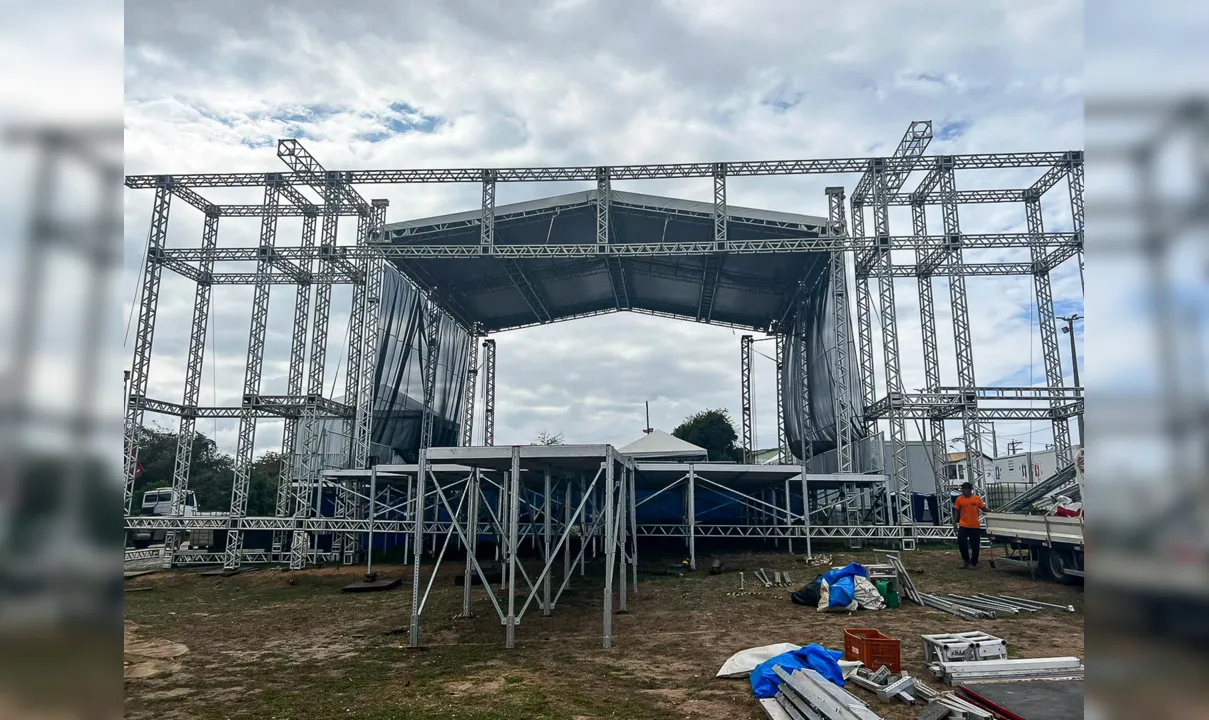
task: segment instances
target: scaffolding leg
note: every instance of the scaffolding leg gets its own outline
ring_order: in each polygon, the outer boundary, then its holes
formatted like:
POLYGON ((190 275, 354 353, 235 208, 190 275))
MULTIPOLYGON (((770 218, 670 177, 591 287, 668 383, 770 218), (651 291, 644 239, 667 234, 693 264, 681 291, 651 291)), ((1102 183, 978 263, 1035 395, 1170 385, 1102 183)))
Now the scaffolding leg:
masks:
POLYGON ((550 469, 546 469, 544 473, 543 516, 543 540, 544 546, 543 557, 547 569, 544 574, 543 585, 543 595, 542 612, 543 616, 549 616, 551 612, 550 604, 551 600, 551 573, 548 569, 552 566, 551 547, 551 491, 552 493, 550 469))
POLYGON ((515 612, 517 559, 516 554, 519 543, 518 535, 520 488, 520 462, 519 447, 514 446, 512 453, 512 468, 509 479, 509 512, 507 532, 508 549, 507 554, 507 594, 507 614, 505 619, 506 635, 506 648, 515 648, 516 617, 515 612))
POLYGON ((611 648, 612 623, 613 577, 614 568, 616 528, 614 524, 614 481, 614 462, 611 454, 606 454, 604 505, 605 518, 604 527, 604 537, 606 566, 603 605, 603 645, 606 649, 611 648))
POLYGON ((688 540, 690 567, 691 570, 696 570, 695 531, 695 474, 694 469, 690 466, 688 481, 687 513, 688 527, 688 540))

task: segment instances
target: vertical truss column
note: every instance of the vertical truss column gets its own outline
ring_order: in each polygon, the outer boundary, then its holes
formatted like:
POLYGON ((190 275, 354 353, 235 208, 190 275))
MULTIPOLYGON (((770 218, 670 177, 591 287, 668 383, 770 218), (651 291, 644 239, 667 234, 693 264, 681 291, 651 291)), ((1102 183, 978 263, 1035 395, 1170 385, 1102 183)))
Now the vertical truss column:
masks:
POLYGON ((479 334, 477 331, 470 334, 468 365, 465 391, 463 397, 463 413, 460 436, 460 445, 464 447, 472 445, 473 441, 473 424, 476 401, 476 388, 479 369, 479 346, 477 340, 479 334))
POLYGON ((496 344, 494 339, 487 339, 483 341, 484 357, 483 361, 484 379, 484 446, 494 446, 496 371, 496 344))
POLYGON ((751 462, 753 451, 751 394, 752 350, 753 336, 744 334, 741 338, 741 402, 743 463, 747 464, 751 462))
POLYGON ((897 329, 893 277, 891 273, 891 254, 889 244, 888 199, 885 159, 879 158, 873 160, 875 238, 878 246, 875 264, 878 279, 887 394, 890 400, 889 420, 892 450, 891 476, 897 500, 897 508, 890 507, 888 517, 893 518, 895 509, 906 534, 903 539, 904 547, 911 550, 914 540, 909 526, 913 523, 911 509, 911 491, 907 469, 905 422, 901 406, 903 391, 897 329))
MULTIPOLYGON (((270 289, 269 276, 272 272, 277 226, 277 210, 281 194, 281 177, 279 173, 266 174, 266 183, 264 200, 265 212, 262 218, 259 249, 259 258, 253 296, 253 302, 245 378, 234 468, 230 512, 231 521, 237 522, 246 515, 248 491, 254 446, 256 423, 255 406, 259 404, 270 289)), ((224 568, 233 569, 239 567, 243 546, 243 532, 238 526, 228 530, 224 568)))
MULTIPOLYGON (((917 277, 919 297, 926 389, 930 392, 939 392, 941 382, 938 355, 938 346, 933 289, 933 278, 930 272, 926 273, 921 272, 917 277)), ((948 483, 944 475, 946 460, 944 419, 932 418, 927 421, 929 425, 930 445, 925 448, 930 458, 929 466, 933 472, 935 489, 942 524, 947 526, 950 522, 952 509, 947 501, 948 483)), ((927 237, 926 208, 922 201, 911 204, 914 235, 918 238, 927 237)), ((924 250, 917 250, 917 257, 923 257, 924 250)))
POLYGON ((982 428, 975 390, 976 384, 965 277, 965 271, 955 183, 953 157, 944 157, 939 160, 941 170, 939 179, 945 240, 948 247, 947 260, 955 344, 958 385, 963 390, 962 407, 963 440, 965 445, 969 480, 979 495, 985 495, 985 470, 981 448, 982 428))
POLYGON ((482 203, 480 245, 480 255, 492 255, 494 246, 495 194, 496 187, 495 174, 493 170, 482 170, 482 203))
MULTIPOLYGON (((310 309, 311 283, 301 281, 297 284, 287 384, 287 395, 300 396, 303 391, 303 378, 306 356, 306 343, 310 309)), ((282 462, 277 491, 275 514, 279 517, 288 517, 294 513, 295 497, 294 482, 298 475, 297 468, 302 456, 298 443, 299 417, 287 417, 284 422, 282 449, 282 462)), ((303 217, 302 244, 303 248, 314 248, 316 237, 317 215, 308 211, 303 217)), ((275 533, 273 545, 274 551, 279 552, 285 543, 281 533, 275 533)), ((308 275, 313 269, 310 259, 299 259, 299 265, 308 275)))
MULTIPOLYGON (((346 363, 345 402, 356 409, 360 404, 360 376, 362 369, 362 358, 365 351, 364 342, 366 298, 368 277, 374 266, 373 260, 368 257, 357 262, 358 277, 353 280, 346 363)), ((344 455, 348 467, 363 467, 365 457, 358 462, 357 416, 355 411, 353 416, 344 418, 344 433, 348 443, 344 455)), ((349 519, 354 516, 356 502, 347 482, 342 481, 337 483, 333 516, 339 519, 349 519)), ((332 552, 343 555, 342 562, 347 565, 353 563, 355 547, 359 539, 355 533, 341 533, 334 536, 332 552)), ((362 208, 357 217, 356 244, 360 247, 366 247, 372 222, 368 208, 362 208)), ((368 443, 365 448, 368 455, 368 443)))
MULTIPOLYGON (((1048 389, 1056 394, 1064 384, 1058 340, 1050 274, 1045 262, 1046 253, 1041 237, 1044 232, 1040 194, 1036 193, 1025 197, 1025 203, 1029 233, 1034 236, 1030 249, 1034 266, 1034 282, 1037 301, 1039 327, 1048 389)), ((1071 463, 1069 420, 1064 417, 1060 417, 1056 414, 1063 404, 1054 393, 1050 402, 1051 410, 1055 412, 1052 422, 1055 456, 1058 469, 1071 463)))
POLYGON ((609 238, 608 234, 609 226, 609 216, 611 201, 611 186, 609 170, 607 167, 598 167, 596 173, 597 190, 596 207, 596 242, 597 252, 602 254, 607 253, 609 238))
POLYGON ((432 444, 433 436, 434 412, 437 376, 437 363, 439 358, 440 324, 441 316, 436 302, 429 296, 424 305, 424 318, 426 325, 426 336, 425 361, 423 367, 423 380, 424 402, 420 440, 421 448, 429 448, 432 444))
MULTIPOLYGON (((356 261, 358 276, 354 278, 351 301, 345 387, 345 402, 355 407, 360 386, 359 378, 362 368, 362 356, 364 351, 365 309, 368 276, 374 264, 370 258, 356 261)), ((372 223, 368 208, 364 208, 357 216, 357 247, 366 247, 372 223)), ((345 419, 346 434, 349 439, 348 459, 352 467, 357 467, 355 460, 357 449, 355 440, 356 416, 345 419)))
MULTIPOLYGON (((863 272, 858 261, 856 269, 855 283, 857 306, 857 322, 859 371, 864 405, 866 409, 871 408, 875 401, 875 371, 873 355, 872 322, 872 300, 868 273, 863 272)), ((852 237, 859 239, 864 239, 864 206, 854 197, 851 202, 852 237)), ((865 435, 871 435, 876 428, 876 420, 865 419, 865 435)))
MULTIPOLYGON (((376 376, 378 349, 380 342, 380 314, 386 259, 376 252, 367 257, 364 263, 364 299, 360 306, 361 322, 352 321, 362 326, 359 357, 361 368, 357 375, 355 420, 352 441, 354 448, 352 460, 355 468, 366 469, 370 463, 372 436, 373 404, 376 387, 376 376)), ((383 199, 373 199, 371 209, 370 226, 366 235, 359 237, 359 245, 368 246, 370 237, 384 234, 385 213, 390 201, 383 199)))
POLYGON ((1085 293, 1084 272, 1084 253, 1083 249, 1084 233, 1084 167, 1082 151, 1071 151, 1069 157, 1068 186, 1072 216, 1073 231, 1076 235, 1079 244, 1078 257, 1080 273, 1081 289, 1085 293))
POLYGON ((786 342, 785 335, 779 329, 775 335, 776 375, 776 410, 778 454, 777 464, 785 464, 790 462, 791 454, 787 438, 785 424, 785 417, 786 409, 783 396, 783 384, 785 380, 785 364, 786 342))
POLYGON ((797 346, 797 353, 798 377, 800 382, 798 423, 800 436, 800 459, 803 473, 808 472, 808 465, 813 457, 813 440, 808 440, 807 436, 813 432, 815 426, 811 412, 811 397, 809 385, 810 372, 807 354, 806 321, 806 303, 804 297, 799 303, 799 307, 795 319, 795 335, 797 346))
MULTIPOLYGON (((307 383, 307 400, 302 417, 304 444, 301 467, 301 481, 295 484, 295 516, 297 524, 312 513, 311 496, 315 492, 321 500, 322 492, 320 476, 322 462, 320 440, 319 416, 317 401, 323 397, 331 300, 331 283, 316 284, 314 314, 311 331, 311 344, 307 383)), ((326 172, 324 176, 324 202, 320 241, 320 270, 324 264, 322 259, 333 251, 336 245, 339 216, 337 212, 342 194, 340 173, 326 172)), ((306 531, 295 529, 291 549, 290 567, 295 570, 305 567, 310 540, 306 531)))
POLYGON ((726 179, 727 168, 725 163, 715 163, 713 171, 714 186, 713 199, 714 252, 721 252, 725 250, 727 241, 726 179))
MULTIPOLYGON (((849 345, 851 328, 849 314, 846 270, 843 251, 832 251, 830 258, 830 288, 835 327, 835 353, 834 360, 836 368, 835 390, 836 398, 836 437, 837 473, 853 473, 853 459, 852 455, 854 410, 851 403, 849 345)), ((845 211, 845 193, 843 187, 828 187, 825 191, 828 197, 829 217, 828 233, 835 239, 847 238, 845 211)))
MULTIPOLYGON (((191 330, 186 364, 185 385, 182 401, 183 413, 180 420, 176 453, 174 462, 170 516, 177 517, 182 516, 187 494, 195 435, 195 429, 211 297, 213 261, 212 257, 206 255, 199 267, 200 272, 196 287, 191 330)), ((216 246, 219 216, 215 207, 206 213, 202 242, 202 250, 213 250, 216 246)), ((180 538, 176 530, 171 530, 166 534, 164 560, 165 567, 171 567, 173 554, 179 543, 180 538)))
POLYGON ((161 270, 160 258, 165 244, 170 206, 172 178, 163 175, 158 180, 152 213, 137 325, 125 416, 123 468, 124 482, 124 513, 130 515, 135 480, 138 464, 138 442, 144 417, 143 402, 147 389, 150 360, 160 288, 161 270))

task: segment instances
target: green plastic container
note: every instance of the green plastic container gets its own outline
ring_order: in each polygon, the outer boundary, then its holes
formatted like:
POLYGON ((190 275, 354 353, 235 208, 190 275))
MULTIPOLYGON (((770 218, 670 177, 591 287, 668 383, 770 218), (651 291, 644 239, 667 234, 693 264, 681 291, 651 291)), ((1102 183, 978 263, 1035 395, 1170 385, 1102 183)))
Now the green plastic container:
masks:
POLYGON ((878 580, 875 584, 879 593, 883 598, 889 608, 895 609, 900 607, 900 598, 896 590, 889 580, 878 580))

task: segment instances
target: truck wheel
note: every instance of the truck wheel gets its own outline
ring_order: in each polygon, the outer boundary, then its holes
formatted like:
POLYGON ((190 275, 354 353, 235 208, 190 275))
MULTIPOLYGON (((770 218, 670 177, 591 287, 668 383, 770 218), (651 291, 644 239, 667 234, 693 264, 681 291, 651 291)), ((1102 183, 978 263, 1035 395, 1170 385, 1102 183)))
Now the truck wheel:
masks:
POLYGON ((1050 578, 1062 584, 1071 584, 1074 580, 1074 576, 1068 575, 1065 570, 1073 567, 1073 562, 1066 551, 1052 548, 1045 553, 1045 566, 1050 578))

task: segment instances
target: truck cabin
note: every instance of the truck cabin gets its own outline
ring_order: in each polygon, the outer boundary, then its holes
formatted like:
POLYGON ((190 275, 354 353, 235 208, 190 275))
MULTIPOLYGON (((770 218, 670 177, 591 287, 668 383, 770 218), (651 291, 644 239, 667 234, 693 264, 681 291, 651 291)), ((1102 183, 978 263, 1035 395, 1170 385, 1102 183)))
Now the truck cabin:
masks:
MULTIPOLYGON (((171 503, 173 492, 172 488, 158 488, 145 492, 142 501, 142 514, 147 515, 168 515, 171 511, 171 503)), ((193 510, 197 508, 195 493, 188 490, 185 501, 185 508, 193 510)))

